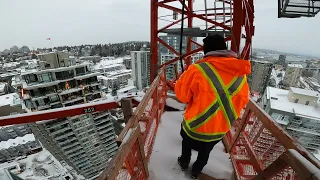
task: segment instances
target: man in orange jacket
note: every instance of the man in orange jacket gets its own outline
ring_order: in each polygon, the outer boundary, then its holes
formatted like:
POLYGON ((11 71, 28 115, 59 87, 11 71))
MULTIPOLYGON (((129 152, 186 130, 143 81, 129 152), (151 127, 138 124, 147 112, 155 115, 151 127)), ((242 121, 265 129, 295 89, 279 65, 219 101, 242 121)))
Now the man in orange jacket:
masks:
POLYGON ((224 137, 231 127, 233 122, 238 118, 240 112, 249 101, 249 90, 246 75, 250 74, 251 68, 249 60, 237 60, 237 53, 227 50, 224 38, 218 35, 207 36, 203 41, 205 57, 203 59, 192 65, 184 72, 178 80, 175 86, 175 92, 178 99, 183 103, 187 103, 187 107, 184 115, 184 119, 181 126, 182 146, 182 154, 178 159, 178 163, 183 171, 186 171, 190 162, 192 149, 198 151, 198 156, 192 167, 192 178, 197 179, 204 167, 207 163, 210 153, 215 145, 224 137))

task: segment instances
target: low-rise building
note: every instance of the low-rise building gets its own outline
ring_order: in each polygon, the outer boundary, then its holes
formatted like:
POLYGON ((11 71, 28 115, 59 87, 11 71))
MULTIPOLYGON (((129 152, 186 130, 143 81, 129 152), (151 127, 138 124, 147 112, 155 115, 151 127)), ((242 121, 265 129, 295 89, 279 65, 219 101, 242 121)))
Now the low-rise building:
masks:
POLYGON ((25 112, 22 105, 23 105, 19 95, 16 93, 12 93, 8 94, 2 95, 0 97, 0 116, 5 116, 16 113, 21 113, 25 112))
POLYGON ((289 90, 280 89, 271 87, 267 87, 267 89, 264 94, 262 98, 261 105, 264 110, 280 125, 284 128, 303 145, 310 151, 315 152, 320 149, 320 116, 319 101, 320 93, 315 91, 291 87, 289 90))
POLYGON ((73 168, 69 166, 63 161, 58 161, 50 152, 45 149, 41 151, 27 156, 21 156, 10 162, 0 164, 0 180, 21 180, 25 179, 25 180, 29 179, 36 180, 85 180, 86 178, 78 174, 73 168))
POLYGON ((0 141, 6 141, 10 139, 14 139, 18 137, 22 137, 28 134, 33 133, 27 124, 17 124, 15 125, 1 126, 0 129, 0 141))
POLYGON ((32 152, 41 150, 42 148, 40 144, 35 138, 33 134, 27 134, 21 137, 17 137, 13 139, 10 139, 5 141, 1 141, 0 144, 0 162, 4 162, 15 159, 16 158, 20 156, 24 156, 32 153, 32 152))
POLYGON ((131 69, 127 69, 125 65, 121 63, 124 61, 112 60, 110 60, 116 62, 114 63, 102 62, 93 67, 95 72, 99 72, 102 76, 99 76, 100 81, 102 78, 103 80, 101 81, 107 81, 103 83, 105 87, 112 88, 113 84, 116 83, 119 85, 119 88, 123 88, 127 86, 128 84, 128 78, 129 80, 132 76, 132 71, 131 69))

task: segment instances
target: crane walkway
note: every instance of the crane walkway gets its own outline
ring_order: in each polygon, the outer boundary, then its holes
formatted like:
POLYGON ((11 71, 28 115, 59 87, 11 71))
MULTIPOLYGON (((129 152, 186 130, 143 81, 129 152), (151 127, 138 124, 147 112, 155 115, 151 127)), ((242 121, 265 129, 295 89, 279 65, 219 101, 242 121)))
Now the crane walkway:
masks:
MULTIPOLYGON (((181 152, 181 145, 182 139, 180 135, 180 130, 183 117, 183 111, 171 112, 166 111, 162 116, 161 121, 159 125, 154 145, 149 162, 148 168, 149 170, 149 180, 156 180, 160 179, 173 180, 186 180, 190 179, 190 172, 182 172, 177 162, 177 158, 181 152)), ((216 145, 210 155, 210 158, 208 162, 203 171, 206 174, 217 179, 231 179, 234 172, 229 153, 226 153, 222 141, 216 145)), ((191 170, 192 163, 196 160, 197 154, 196 150, 192 154, 192 159, 189 168, 191 170)), ((206 178, 200 178, 203 179, 208 179, 206 178)))

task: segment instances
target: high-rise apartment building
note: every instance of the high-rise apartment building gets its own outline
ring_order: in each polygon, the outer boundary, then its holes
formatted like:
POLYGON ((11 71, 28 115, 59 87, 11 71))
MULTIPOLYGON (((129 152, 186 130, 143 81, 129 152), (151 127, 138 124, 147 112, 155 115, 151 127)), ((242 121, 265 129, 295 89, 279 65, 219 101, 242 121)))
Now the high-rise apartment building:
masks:
MULTIPOLYGON (((163 64, 177 57, 178 56, 161 44, 159 44, 158 49, 158 54, 159 64, 163 64)), ((178 52, 180 52, 180 35, 167 35, 163 36, 159 36, 159 38, 178 52)), ((166 66, 166 76, 168 80, 173 80, 176 76, 176 74, 174 64, 169 64, 171 65, 166 66)), ((187 41, 188 37, 184 36, 183 35, 182 42, 182 54, 185 54, 187 46, 187 41)), ((177 68, 177 72, 181 72, 181 68, 180 61, 177 61, 176 64, 177 68)), ((201 58, 196 54, 192 59, 192 63, 198 59, 196 58, 201 58)), ((193 43, 192 44, 192 50, 196 49, 197 45, 193 43)), ((192 38, 196 43, 197 39, 198 38, 194 37, 192 38)))
POLYGON ((265 61, 251 61, 251 74, 248 75, 248 79, 250 90, 250 91, 255 92, 259 92, 257 93, 263 94, 265 90, 268 85, 272 70, 272 63, 265 61))
MULTIPOLYGON (((180 60, 176 61, 176 62, 166 66, 166 76, 167 80, 171 80, 175 78, 176 78, 176 73, 182 72, 180 71, 182 70, 180 60), (175 64, 177 67, 178 68, 176 70, 175 68, 175 64), (177 70, 177 72, 175 71, 177 70)), ((166 54, 161 54, 161 56, 159 60, 161 64, 162 64, 171 60, 177 57, 178 56, 174 54, 170 54, 168 53, 166 54)), ((203 58, 203 53, 197 53, 191 56, 191 63, 193 64, 199 60, 203 58)), ((184 64, 183 62, 183 66, 186 66, 185 62, 184 64)))
MULTIPOLYGON (((117 150, 116 138, 112 121, 112 116, 107 112, 97 112, 95 113, 33 123, 29 125, 36 138, 40 140, 41 144, 55 156, 59 161, 63 160, 73 167, 80 174, 84 176, 88 179, 97 176, 106 166, 106 162, 117 150)), ((38 55, 40 62, 40 68, 33 71, 29 71, 22 73, 22 96, 27 108, 31 111, 37 111, 81 104, 93 101, 101 98, 101 92, 97 78, 98 73, 91 71, 90 64, 86 63, 78 63, 73 59, 69 58, 69 53, 51 53, 38 55)))
POLYGON ((278 64, 284 67, 286 66, 286 55, 284 54, 280 54, 279 57, 278 62, 275 64, 278 64))
POLYGON ((148 51, 131 51, 131 57, 132 73, 132 77, 134 84, 134 86, 136 86, 138 90, 141 90, 150 85, 150 52, 148 51))
MULTIPOLYGON (((174 49, 178 52, 179 52, 180 48, 180 35, 166 35, 164 36, 159 36, 159 38, 165 42, 174 49)), ((158 49, 159 47, 158 52, 160 58, 161 54, 168 54, 173 53, 171 51, 161 44, 159 44, 158 49)), ((185 54, 187 46, 187 41, 188 37, 184 36, 183 35, 182 42, 182 54, 185 54)), ((193 43, 192 44, 192 50, 196 49, 197 47, 198 46, 193 43)), ((195 37, 191 38, 196 42, 197 42, 197 38, 195 37)))
POLYGON ((313 152, 317 152, 320 148, 320 118, 319 101, 320 93, 315 91, 291 87, 289 90, 280 89, 271 87, 267 87, 267 88, 262 98, 261 105, 264 110, 280 125, 287 130, 289 134, 296 138, 304 147, 313 152))
POLYGON ((300 64, 288 64, 288 66, 287 66, 284 78, 284 85, 287 87, 295 87, 297 85, 297 81, 298 81, 302 73, 302 68, 304 67, 300 64))

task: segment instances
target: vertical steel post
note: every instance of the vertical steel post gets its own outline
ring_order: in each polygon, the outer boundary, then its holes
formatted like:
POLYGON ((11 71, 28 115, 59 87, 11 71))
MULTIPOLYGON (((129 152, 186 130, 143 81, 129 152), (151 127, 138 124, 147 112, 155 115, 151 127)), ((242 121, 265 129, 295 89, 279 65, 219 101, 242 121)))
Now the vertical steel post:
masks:
POLYGON ((231 49, 231 50, 235 52, 239 55, 240 55, 240 44, 242 32, 243 18, 243 0, 236 0, 238 1, 233 1, 233 11, 234 9, 233 18, 232 34, 231 49))
MULTIPOLYGON (((193 19, 192 15, 193 11, 193 2, 194 1, 190 0, 188 2, 188 8, 189 10, 187 14, 188 16, 188 28, 192 28, 193 26, 193 19)), ((188 37, 186 54, 192 51, 193 50, 192 47, 192 37, 188 37)), ((186 60, 186 66, 188 67, 191 63, 191 56, 188 56, 186 60)))
POLYGON ((150 17, 151 23, 150 22, 151 27, 151 31, 150 50, 150 59, 151 61, 150 66, 151 64, 150 70, 150 74, 151 82, 153 82, 153 81, 157 75, 158 69, 158 44, 157 40, 158 34, 158 0, 151 0, 151 19, 150 17))
POLYGON ((183 72, 184 70, 183 65, 182 50, 183 39, 184 35, 183 37, 184 29, 184 23, 185 7, 185 0, 183 0, 182 7, 182 13, 181 17, 182 15, 181 19, 182 19, 181 23, 180 38, 180 42, 179 49, 180 59, 181 71, 183 72))

